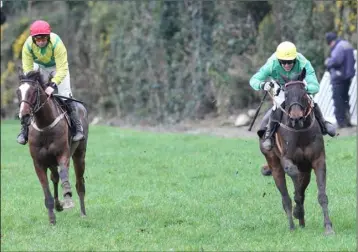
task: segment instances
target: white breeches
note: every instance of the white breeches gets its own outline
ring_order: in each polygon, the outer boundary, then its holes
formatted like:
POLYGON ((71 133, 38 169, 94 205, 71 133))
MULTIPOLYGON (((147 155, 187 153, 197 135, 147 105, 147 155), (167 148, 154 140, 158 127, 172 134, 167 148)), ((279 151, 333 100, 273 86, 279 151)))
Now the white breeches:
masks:
MULTIPOLYGON (((58 85, 57 84, 58 90, 58 94, 62 96, 68 97, 72 98, 72 94, 70 82, 70 73, 68 72, 66 76, 62 82, 58 85)), ((56 72, 56 67, 44 67, 36 63, 34 63, 34 70, 40 70, 40 72, 43 76, 45 81, 48 81, 48 78, 50 74, 54 75, 56 72)))

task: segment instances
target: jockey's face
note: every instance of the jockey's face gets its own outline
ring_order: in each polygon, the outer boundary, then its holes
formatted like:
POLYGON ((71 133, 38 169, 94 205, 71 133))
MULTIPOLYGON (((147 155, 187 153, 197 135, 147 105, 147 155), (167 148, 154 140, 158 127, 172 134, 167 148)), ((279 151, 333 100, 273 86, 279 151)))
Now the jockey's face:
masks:
POLYGON ((34 39, 35 42, 37 46, 39 46, 41 48, 46 47, 46 46, 48 42, 48 36, 46 35, 37 35, 39 36, 35 36, 34 39))
POLYGON ((295 63, 295 60, 279 60, 279 61, 281 65, 284 69, 287 72, 291 71, 291 70, 293 67, 295 63))

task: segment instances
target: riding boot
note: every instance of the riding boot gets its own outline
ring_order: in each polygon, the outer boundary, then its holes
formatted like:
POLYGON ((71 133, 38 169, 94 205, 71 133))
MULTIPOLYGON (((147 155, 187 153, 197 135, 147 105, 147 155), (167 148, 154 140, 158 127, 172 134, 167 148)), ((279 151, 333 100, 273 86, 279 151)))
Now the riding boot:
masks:
POLYGON ((21 118, 21 129, 19 135, 17 137, 17 142, 20 144, 25 145, 27 143, 28 139, 28 134, 29 118, 30 120, 29 116, 24 116, 26 117, 21 118))
POLYGON ((70 117, 72 121, 75 125, 75 130, 76 132, 73 138, 74 143, 75 142, 84 139, 84 136, 82 124, 80 120, 76 111, 76 106, 74 101, 68 101, 68 104, 67 102, 70 112, 70 117))
POLYGON ((264 140, 262 144, 262 146, 265 150, 269 151, 271 150, 273 146, 272 145, 271 133, 273 129, 274 125, 271 118, 270 118, 268 123, 267 126, 264 136, 264 140))
POLYGON ((313 110, 314 109, 315 116, 321 128, 322 134, 325 135, 327 134, 332 137, 336 136, 336 129, 334 125, 324 119, 323 115, 317 103, 316 104, 315 102, 313 110))
POLYGON ((280 122, 282 115, 282 111, 278 108, 274 110, 273 110, 270 116, 264 136, 264 140, 262 144, 262 146, 265 150, 269 151, 271 150, 273 146, 272 142, 272 138, 274 131, 276 128, 277 123, 280 122))

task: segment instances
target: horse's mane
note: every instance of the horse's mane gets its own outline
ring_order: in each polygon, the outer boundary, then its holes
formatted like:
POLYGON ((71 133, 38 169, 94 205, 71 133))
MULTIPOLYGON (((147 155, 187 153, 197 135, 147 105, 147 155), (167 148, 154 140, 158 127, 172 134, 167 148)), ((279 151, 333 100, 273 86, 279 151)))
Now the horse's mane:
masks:
POLYGON ((19 78, 21 79, 19 80, 30 80, 37 81, 41 84, 39 85, 44 85, 45 83, 44 79, 41 73, 39 72, 41 71, 34 70, 32 71, 27 72, 29 73, 23 74, 25 73, 20 74, 19 78))

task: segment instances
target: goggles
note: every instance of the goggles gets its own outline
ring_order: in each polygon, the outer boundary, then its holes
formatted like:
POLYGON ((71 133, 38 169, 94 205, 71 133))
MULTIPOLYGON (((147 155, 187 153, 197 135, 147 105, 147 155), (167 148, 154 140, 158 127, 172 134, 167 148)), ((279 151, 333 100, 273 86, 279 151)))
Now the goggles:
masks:
POLYGON ((48 36, 46 35, 42 35, 38 36, 35 36, 34 39, 36 42, 44 42, 48 40, 48 36))
POLYGON ((280 64, 285 65, 289 65, 294 64, 296 60, 295 59, 293 60, 279 60, 280 64))

